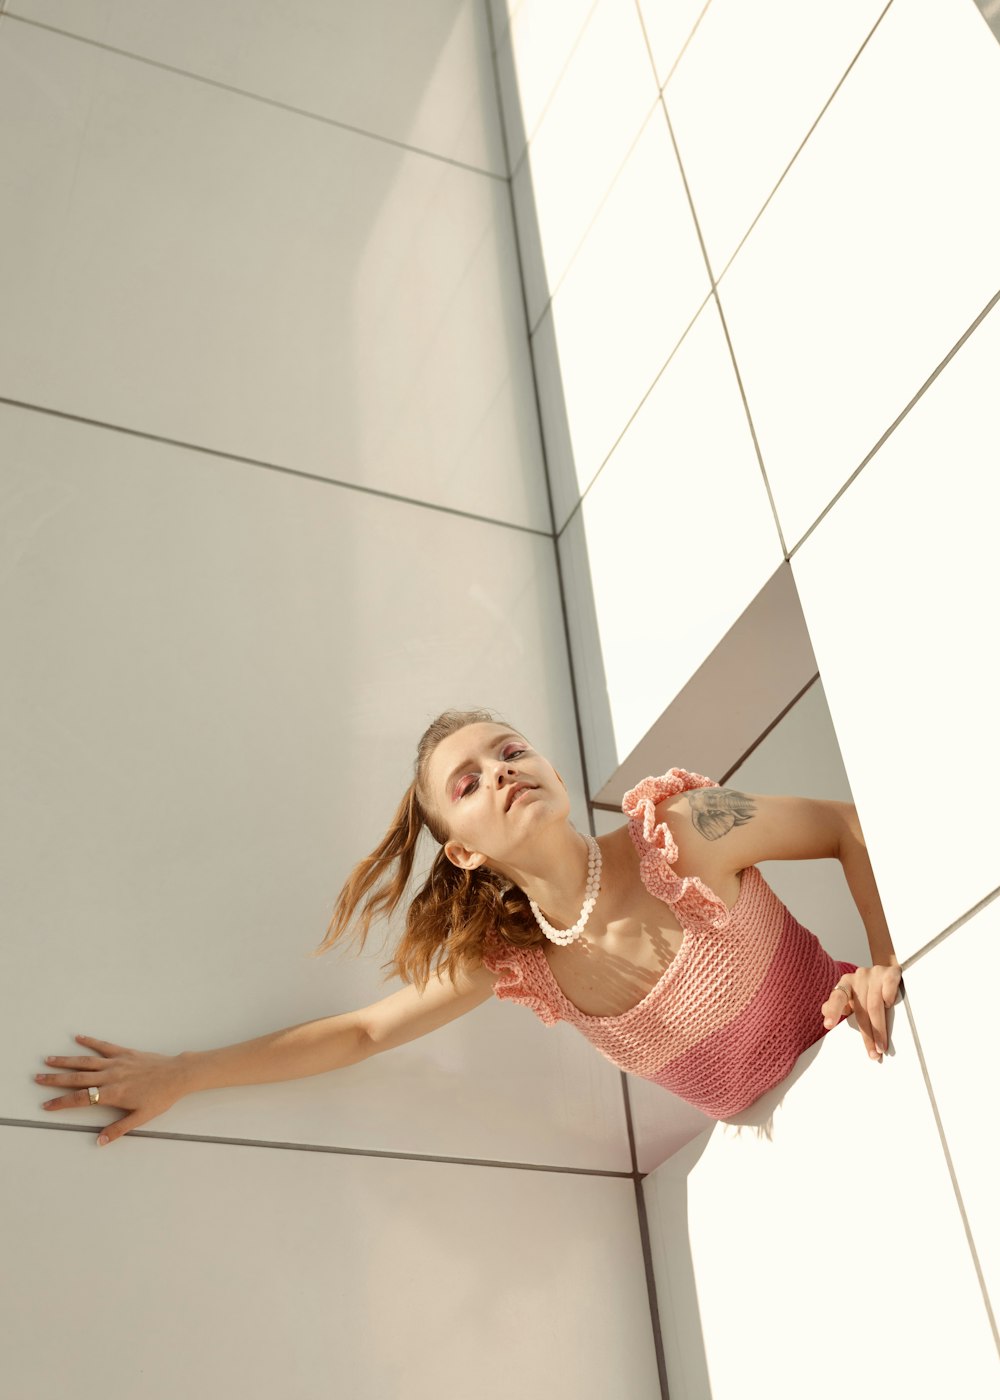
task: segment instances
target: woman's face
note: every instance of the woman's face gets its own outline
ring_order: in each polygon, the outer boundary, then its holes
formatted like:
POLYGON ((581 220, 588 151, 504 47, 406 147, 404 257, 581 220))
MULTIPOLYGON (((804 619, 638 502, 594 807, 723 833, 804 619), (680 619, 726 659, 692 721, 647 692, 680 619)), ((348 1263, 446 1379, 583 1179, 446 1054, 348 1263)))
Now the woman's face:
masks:
POLYGON ((450 837, 443 849, 455 864, 469 869, 484 864, 499 869, 546 824, 567 819, 570 806, 567 790, 558 772, 518 733, 496 723, 477 723, 462 728, 438 743, 428 764, 428 780, 433 800, 450 837), (530 790, 519 796, 513 790, 524 784, 530 790))

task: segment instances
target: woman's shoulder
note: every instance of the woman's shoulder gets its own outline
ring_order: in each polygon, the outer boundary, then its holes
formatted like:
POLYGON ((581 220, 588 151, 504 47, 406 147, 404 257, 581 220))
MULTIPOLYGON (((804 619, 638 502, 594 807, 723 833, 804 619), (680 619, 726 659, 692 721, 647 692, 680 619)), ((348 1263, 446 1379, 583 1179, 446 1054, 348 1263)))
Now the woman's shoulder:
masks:
POLYGON ((495 995, 502 1000, 509 1000, 526 1005, 549 1026, 560 1019, 558 1011, 553 1004, 550 985, 541 965, 544 955, 537 945, 514 942, 498 930, 491 930, 485 935, 481 948, 482 963, 494 977, 493 988, 495 995))
POLYGON ((625 851, 631 847, 635 875, 654 896, 672 905, 680 916, 693 922, 715 924, 725 920, 740 888, 738 873, 728 869, 704 834, 704 825, 696 822, 692 804, 686 798, 687 793, 719 786, 712 779, 676 767, 661 777, 645 779, 627 794, 622 807, 630 821, 612 834, 625 851))
POLYGON ((649 822, 650 814, 680 801, 690 791, 720 786, 716 781, 699 773, 679 767, 672 767, 663 774, 647 776, 625 793, 622 803, 623 814, 631 821, 641 821, 644 825, 649 822))
POLYGON ((671 865, 692 867, 679 873, 700 874, 703 863, 709 872, 716 868, 703 836, 697 840, 698 833, 692 822, 694 803, 711 798, 709 793, 701 796, 708 789, 719 789, 714 779, 676 766, 662 775, 647 777, 628 791, 623 798, 622 811, 628 820, 625 829, 641 856, 649 850, 659 850, 671 865))

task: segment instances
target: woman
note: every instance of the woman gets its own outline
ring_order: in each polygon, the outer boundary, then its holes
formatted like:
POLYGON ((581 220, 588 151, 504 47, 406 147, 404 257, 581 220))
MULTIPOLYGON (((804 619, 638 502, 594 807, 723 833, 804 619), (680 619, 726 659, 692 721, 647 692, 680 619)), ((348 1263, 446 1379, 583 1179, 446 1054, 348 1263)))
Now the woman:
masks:
POLYGON ((870 1057, 880 1061, 886 1042, 886 1008, 894 1003, 901 978, 854 807, 843 802, 744 794, 677 767, 637 784, 622 801, 628 824, 599 839, 582 834, 569 823, 569 796, 561 776, 522 734, 485 711, 446 711, 421 736, 412 780, 383 841, 354 870, 342 889, 320 953, 335 944, 361 902, 361 946, 376 915, 392 913, 406 890, 423 827, 440 846, 426 880, 408 906, 405 932, 389 965, 409 986, 358 1011, 309 1022, 219 1050, 162 1056, 78 1035, 94 1055, 47 1059, 60 1070, 37 1078, 74 1091, 46 1104, 47 1110, 101 1103, 127 1110, 97 1141, 114 1141, 198 1089, 305 1077, 351 1064, 430 1032, 492 996, 525 1004, 548 1025, 567 1020, 619 1067, 654 1081, 719 1119, 739 1111, 786 1076, 802 1051, 853 1011, 870 1057), (778 899, 755 867, 760 860, 839 857, 870 938, 872 967, 834 961, 778 899))

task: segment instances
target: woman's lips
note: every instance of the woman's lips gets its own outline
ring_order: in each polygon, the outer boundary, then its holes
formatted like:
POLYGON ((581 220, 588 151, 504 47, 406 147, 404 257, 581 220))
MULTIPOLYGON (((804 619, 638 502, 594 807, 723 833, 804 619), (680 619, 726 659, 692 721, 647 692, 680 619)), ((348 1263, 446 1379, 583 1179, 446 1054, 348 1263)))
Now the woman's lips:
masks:
POLYGON ((508 811, 523 797, 533 792, 538 789, 526 787, 519 790, 512 799, 510 805, 507 809, 508 811))

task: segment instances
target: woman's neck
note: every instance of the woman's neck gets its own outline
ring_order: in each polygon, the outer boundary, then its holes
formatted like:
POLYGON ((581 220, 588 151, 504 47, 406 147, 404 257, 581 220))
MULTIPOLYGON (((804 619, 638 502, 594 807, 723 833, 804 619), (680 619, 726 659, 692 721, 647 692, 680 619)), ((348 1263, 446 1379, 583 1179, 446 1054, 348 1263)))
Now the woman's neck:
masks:
MULTIPOLYGON (((529 861, 522 868, 510 871, 509 876, 539 908, 549 923, 557 930, 570 929, 579 919, 586 894, 588 879, 589 844, 577 829, 567 826, 547 840, 540 838, 532 844, 529 861)), ((595 911, 598 915, 608 903, 608 894, 615 874, 610 841, 600 842, 602 862, 601 884, 595 911)))

